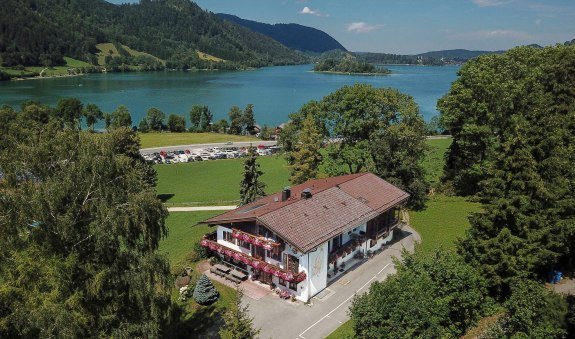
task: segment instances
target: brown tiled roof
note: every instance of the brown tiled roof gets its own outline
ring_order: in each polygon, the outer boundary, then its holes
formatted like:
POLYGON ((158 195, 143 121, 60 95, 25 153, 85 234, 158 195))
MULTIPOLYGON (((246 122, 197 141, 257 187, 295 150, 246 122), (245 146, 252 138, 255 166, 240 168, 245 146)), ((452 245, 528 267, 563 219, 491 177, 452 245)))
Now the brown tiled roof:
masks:
POLYGON ((289 243, 304 253, 348 229, 361 224, 367 221, 407 199, 409 194, 371 173, 360 173, 323 179, 312 180, 291 188, 291 196, 287 201, 281 202, 281 192, 267 196, 252 203, 204 221, 209 224, 217 224, 247 221, 257 221, 265 225, 289 243), (301 194, 304 189, 309 189, 313 195, 310 199, 301 198, 301 194))

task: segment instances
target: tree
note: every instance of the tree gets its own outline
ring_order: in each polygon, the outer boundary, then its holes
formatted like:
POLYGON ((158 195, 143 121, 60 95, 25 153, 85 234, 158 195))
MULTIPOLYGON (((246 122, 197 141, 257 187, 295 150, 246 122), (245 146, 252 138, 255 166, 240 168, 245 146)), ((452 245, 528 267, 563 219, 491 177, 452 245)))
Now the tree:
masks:
POLYGON ((290 180, 292 184, 296 185, 317 177, 322 158, 320 152, 321 145, 323 140, 322 136, 319 131, 312 116, 308 115, 303 123, 302 130, 300 131, 299 142, 294 146, 294 150, 290 154, 290 156, 293 160, 289 168, 291 176, 290 180))
POLYGON ((242 305, 243 290, 238 289, 232 304, 224 314, 223 317, 225 323, 219 332, 221 339, 247 339, 256 338, 261 330, 259 329, 255 329, 253 323, 253 318, 249 316, 249 305, 243 306, 242 305))
POLYGON ((186 128, 186 122, 184 117, 174 114, 170 114, 168 118, 168 123, 167 121, 168 129, 172 132, 185 132, 186 128))
POLYGON ((203 106, 201 118, 200 131, 205 132, 210 131, 210 126, 212 122, 213 116, 213 115, 209 109, 208 106, 203 106))
POLYGON ((114 129, 124 127, 131 127, 132 123, 132 121, 131 116, 129 111, 124 105, 120 105, 111 115, 111 120, 110 127, 114 129))
POLYGON ((143 118, 140 122, 138 126, 138 131, 141 132, 145 133, 149 132, 150 129, 147 118, 143 118))
MULTIPOLYGON (((543 279, 551 269, 558 267, 572 268, 575 233, 575 212, 571 207, 575 197, 574 186, 575 174, 571 164, 575 163, 573 126, 575 126, 574 93, 575 79, 565 74, 566 70, 575 70, 575 49, 571 47, 554 47, 542 49, 517 48, 500 57, 480 59, 474 67, 502 69, 508 77, 488 80, 477 74, 489 90, 477 88, 470 91, 471 99, 464 104, 486 108, 482 102, 485 97, 495 96, 502 107, 493 107, 481 118, 469 117, 472 121, 465 125, 465 119, 450 112, 446 115, 452 128, 464 123, 459 133, 457 147, 450 150, 453 169, 467 164, 479 169, 481 180, 475 183, 477 177, 469 171, 462 172, 461 176, 445 173, 455 185, 476 185, 474 191, 484 204, 484 212, 473 215, 468 236, 459 244, 459 250, 469 262, 479 267, 488 279, 492 295, 503 301, 509 296, 511 283, 515 277, 543 279), (463 132, 469 125, 484 132, 489 138, 474 140, 463 132), (466 143, 478 141, 485 145, 479 148, 471 147, 466 143), (505 104, 514 106, 512 110, 505 104), (473 152, 480 154, 478 159, 473 152)), ((449 96, 449 107, 453 108, 461 98, 449 96)), ((448 163, 447 173, 451 170, 448 163)))
POLYGON ((273 132, 274 132, 272 128, 271 128, 266 124, 264 124, 260 133, 260 139, 265 140, 270 140, 273 132))
POLYGON ((250 129, 255 125, 255 119, 253 110, 253 106, 252 104, 248 104, 245 108, 242 115, 241 120, 242 128, 242 132, 243 134, 247 134, 250 129))
POLYGON ((507 313, 503 328, 506 335, 510 337, 525 338, 564 338, 566 334, 565 325, 565 317, 567 313, 567 305, 564 299, 559 295, 554 293, 535 281, 527 280, 516 280, 512 285, 510 298, 504 303, 507 313))
POLYGON ((195 105, 191 108, 191 109, 189 113, 190 119, 190 126, 191 124, 190 130, 193 131, 201 131, 201 122, 203 113, 203 109, 207 106, 195 105))
POLYGON ((208 305, 214 303, 219 297, 219 293, 215 287, 209 279, 204 273, 197 282, 194 289, 193 297, 196 302, 201 305, 208 305))
MULTIPOLYGON (((290 115, 291 121, 281 134, 280 141, 288 152, 294 149, 298 142, 303 123, 307 114, 312 114, 318 128, 324 139, 332 139, 326 148, 327 154, 322 161, 327 173, 332 176, 367 171, 372 171, 411 194, 410 205, 416 208, 422 207, 425 201, 428 184, 425 179, 422 161, 427 150, 425 144, 425 123, 413 98, 394 89, 374 88, 369 85, 357 84, 353 86, 345 86, 325 97, 319 102, 312 101, 302 107, 298 113, 290 115)), ((293 159, 288 158, 288 163, 292 163, 293 159)))
POLYGON ((80 128, 80 120, 82 115, 83 109, 83 105, 78 99, 74 98, 59 99, 55 112, 56 116, 62 119, 68 126, 72 127, 76 127, 80 128))
POLYGON ((157 251, 160 241, 167 233, 165 222, 167 212, 153 186, 153 168, 139 156, 137 138, 129 129, 117 129, 105 135, 96 135, 62 127, 61 122, 53 120, 36 128, 17 128, 29 125, 24 121, 14 121, 10 134, 0 136, 10 147, 0 149, 0 167, 5 178, 0 184, 2 195, 0 202, 0 230, 3 235, 0 240, 0 336, 52 337, 159 337, 166 322, 171 302, 169 264, 157 251), (27 154, 25 158, 14 158, 11 152, 27 154))
POLYGON ((396 262, 397 272, 382 282, 375 281, 371 286, 368 293, 356 296, 349 311, 354 324, 355 336, 362 338, 422 338, 459 337, 489 310, 492 301, 487 297, 485 282, 474 267, 466 263, 459 257, 448 251, 438 251, 428 254, 421 251, 411 254, 403 251, 403 262, 396 262))
POLYGON ((247 153, 247 157, 244 162, 244 171, 242 180, 240 184, 240 205, 245 205, 265 196, 264 188, 267 186, 260 180, 263 173, 259 168, 259 164, 257 162, 257 154, 254 147, 249 146, 247 153))
POLYGON ((214 125, 213 126, 213 130, 214 132, 223 133, 227 133, 227 128, 228 130, 229 125, 228 121, 226 119, 222 119, 219 121, 214 125))
POLYGON ((104 121, 106 130, 110 130, 112 124, 112 120, 113 118, 111 113, 104 113, 104 121))
POLYGON ((164 123, 165 115, 163 112, 156 108, 150 108, 147 112, 146 117, 147 123, 149 127, 150 130, 155 131, 161 131, 163 127, 164 123))
POLYGON ((87 104, 83 111, 83 115, 85 118, 88 126, 93 132, 95 123, 104 118, 103 112, 100 109, 97 105, 93 104, 87 104))
POLYGON ((242 111, 236 106, 232 106, 228 114, 230 122, 229 133, 237 135, 241 134, 242 130, 242 111))

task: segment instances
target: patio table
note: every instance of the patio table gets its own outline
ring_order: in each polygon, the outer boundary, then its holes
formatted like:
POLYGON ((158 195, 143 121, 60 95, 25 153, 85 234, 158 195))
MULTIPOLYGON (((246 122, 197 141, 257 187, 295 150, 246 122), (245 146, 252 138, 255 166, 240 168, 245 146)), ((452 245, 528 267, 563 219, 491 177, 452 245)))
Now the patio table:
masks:
POLYGON ((247 276, 243 273, 239 271, 235 270, 234 269, 231 273, 233 276, 241 280, 244 280, 247 276))
POLYGON ((229 273, 231 270, 230 268, 224 265, 218 264, 214 265, 214 267, 220 271, 225 273, 229 273))

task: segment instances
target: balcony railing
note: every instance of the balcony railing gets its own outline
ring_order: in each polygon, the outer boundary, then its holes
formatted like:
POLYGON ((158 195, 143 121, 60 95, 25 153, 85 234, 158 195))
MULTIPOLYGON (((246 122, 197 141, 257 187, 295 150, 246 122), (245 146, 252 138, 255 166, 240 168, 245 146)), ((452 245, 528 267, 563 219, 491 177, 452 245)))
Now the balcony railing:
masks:
POLYGON ((209 249, 217 253, 221 254, 250 266, 256 269, 262 270, 263 272, 268 273, 290 282, 298 283, 306 279, 306 275, 305 272, 294 273, 288 270, 282 269, 276 266, 243 253, 226 247, 212 240, 205 238, 200 241, 200 245, 209 249))
POLYGON ((330 264, 335 262, 339 258, 343 257, 352 253, 368 239, 363 235, 355 235, 353 239, 350 240, 338 248, 333 250, 329 255, 328 261, 330 264))
POLYGON ((273 250, 275 246, 279 249, 280 243, 275 242, 262 237, 257 237, 253 235, 236 229, 232 229, 232 237, 252 244, 259 247, 262 247, 267 250, 273 250))

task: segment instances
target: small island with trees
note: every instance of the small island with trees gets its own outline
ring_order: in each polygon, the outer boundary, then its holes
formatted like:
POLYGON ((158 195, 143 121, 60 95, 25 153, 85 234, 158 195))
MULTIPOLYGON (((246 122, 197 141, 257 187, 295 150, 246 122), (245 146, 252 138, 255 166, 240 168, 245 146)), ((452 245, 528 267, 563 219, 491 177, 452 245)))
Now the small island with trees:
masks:
POLYGON ((329 59, 321 60, 314 66, 313 71, 318 72, 341 74, 370 75, 387 75, 391 73, 389 69, 382 67, 377 67, 372 64, 365 62, 360 62, 350 58, 345 58, 341 60, 329 59))

